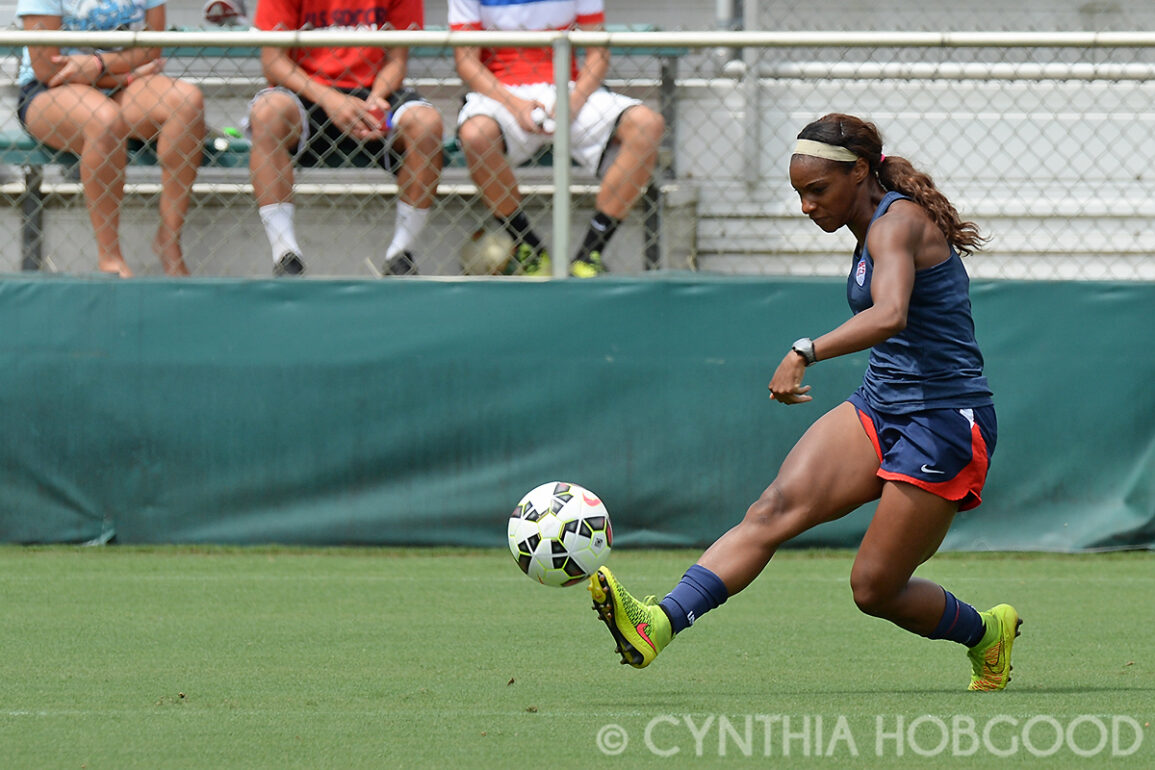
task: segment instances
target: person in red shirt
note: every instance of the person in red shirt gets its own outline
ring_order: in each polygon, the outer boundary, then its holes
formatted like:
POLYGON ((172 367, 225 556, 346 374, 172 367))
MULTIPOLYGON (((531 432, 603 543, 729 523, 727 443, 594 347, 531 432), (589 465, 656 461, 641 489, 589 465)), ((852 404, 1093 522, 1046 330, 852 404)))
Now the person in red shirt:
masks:
MULTIPOLYGON (((262 71, 269 85, 253 97, 245 127, 252 141, 250 168, 255 197, 272 250, 274 275, 303 275, 306 266, 294 231, 293 162, 304 166, 343 165, 349 157, 366 155, 396 175, 400 189, 394 235, 385 253, 382 273, 400 275, 417 273, 412 247, 427 222, 442 169, 442 118, 435 108, 412 89, 403 87, 408 57, 407 48, 293 48, 265 47, 261 53, 262 71)), ((424 21, 422 0, 260 0, 252 24, 260 30, 337 29, 422 29, 424 21)))
MULTIPOLYGON (((458 118, 458 136, 473 180, 492 213, 517 244, 516 257, 509 270, 527 275, 550 275, 549 255, 521 209, 521 197, 513 169, 552 143, 556 98, 551 47, 485 49, 456 47, 455 58, 458 73, 470 91, 458 118)), ((571 276, 592 277, 607 271, 601 254, 620 223, 644 192, 652 177, 665 124, 660 114, 635 99, 611 92, 602 86, 611 58, 607 48, 588 47, 581 66, 571 63, 569 100, 571 156, 583 170, 602 176, 594 214, 582 243, 570 265, 571 276)), ((604 28, 604 0, 449 0, 450 30, 599 30, 604 28)))

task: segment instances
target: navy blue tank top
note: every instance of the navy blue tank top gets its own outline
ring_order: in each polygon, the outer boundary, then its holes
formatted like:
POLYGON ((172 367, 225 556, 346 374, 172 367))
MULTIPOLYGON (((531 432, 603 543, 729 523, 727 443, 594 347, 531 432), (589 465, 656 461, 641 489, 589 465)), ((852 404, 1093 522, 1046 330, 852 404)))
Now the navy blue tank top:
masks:
MULTIPOLYGON (((949 258, 942 263, 916 272, 909 305, 906 329, 871 348, 868 368, 858 392, 871 406, 883 413, 902 414, 929 409, 978 407, 992 404, 992 393, 983 374, 983 358, 976 341, 969 292, 969 278, 958 254, 952 245, 949 258)), ((851 310, 856 314, 872 306, 871 281, 874 265, 864 240, 860 251, 856 251, 847 285, 847 297, 851 310)), ((871 225, 886 212, 892 203, 909 197, 896 192, 887 192, 871 218, 871 225)))

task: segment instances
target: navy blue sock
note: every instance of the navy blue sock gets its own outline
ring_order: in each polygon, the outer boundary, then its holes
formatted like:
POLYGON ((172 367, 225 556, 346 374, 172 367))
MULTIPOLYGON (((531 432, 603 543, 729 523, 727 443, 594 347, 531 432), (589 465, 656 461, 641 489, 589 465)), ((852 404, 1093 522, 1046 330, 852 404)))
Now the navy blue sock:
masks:
POLYGON ((934 631, 929 634, 928 638, 954 641, 969 647, 973 646, 981 640, 986 628, 978 611, 972 606, 959 600, 949 591, 943 588, 946 601, 943 615, 934 631))
POLYGON ((670 618, 673 632, 676 634, 688 627, 709 610, 713 609, 725 602, 729 594, 723 581, 714 573, 708 569, 696 564, 688 569, 677 586, 660 602, 660 606, 670 618))

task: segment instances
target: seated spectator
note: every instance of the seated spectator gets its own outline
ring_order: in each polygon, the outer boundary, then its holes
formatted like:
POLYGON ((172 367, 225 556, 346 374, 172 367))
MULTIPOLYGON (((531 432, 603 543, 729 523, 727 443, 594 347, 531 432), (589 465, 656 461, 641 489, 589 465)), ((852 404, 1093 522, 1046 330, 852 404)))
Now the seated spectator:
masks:
MULTIPOLYGON (((167 275, 188 275, 180 240, 202 154, 205 131, 203 95, 194 84, 162 75, 161 49, 94 50, 90 48, 37 46, 25 48, 18 76, 20 91, 17 114, 27 133, 49 147, 74 153, 80 157, 80 177, 95 237, 99 270, 125 277, 132 275, 119 240, 120 207, 123 200, 128 139, 155 141, 161 174, 160 223, 152 245, 167 275)), ((26 30, 164 30, 167 21, 164 0, 94 0, 85 4, 57 0, 18 0, 16 14, 26 30)))
MULTIPOLYGON (((552 142, 556 98, 551 47, 482 49, 458 47, 454 49, 458 73, 470 91, 458 118, 458 134, 472 178, 495 217, 518 245, 512 271, 527 275, 550 275, 549 254, 521 208, 521 197, 512 168, 528 160, 552 142)), ((590 278, 607 271, 601 254, 616 229, 650 183, 665 125, 661 116, 638 100, 610 92, 602 86, 611 58, 607 48, 590 47, 579 71, 576 60, 571 64, 569 102, 571 155, 583 170, 602 176, 595 213, 570 268, 571 275, 590 278)), ((602 0, 563 1, 531 0, 515 3, 492 3, 479 0, 449 0, 450 30, 603 30, 604 8, 602 0)))
MULTIPOLYGON (((250 167, 255 196, 272 251, 273 275, 297 275, 305 273, 305 262, 294 230, 294 161, 305 166, 322 165, 363 152, 372 153, 382 167, 395 174, 400 188, 393 239, 385 251, 381 273, 399 275, 417 273, 414 246, 428 219, 442 168, 442 119, 435 108, 414 91, 403 87, 408 58, 408 49, 368 47, 288 49, 269 46, 262 51, 262 68, 269 85, 251 101, 247 128, 252 141, 250 167)), ((322 21, 372 17, 381 29, 420 29, 424 25, 422 0, 397 0, 389 4, 382 18, 382 5, 375 0, 260 0, 253 22, 259 30, 295 30, 338 26, 322 21)))

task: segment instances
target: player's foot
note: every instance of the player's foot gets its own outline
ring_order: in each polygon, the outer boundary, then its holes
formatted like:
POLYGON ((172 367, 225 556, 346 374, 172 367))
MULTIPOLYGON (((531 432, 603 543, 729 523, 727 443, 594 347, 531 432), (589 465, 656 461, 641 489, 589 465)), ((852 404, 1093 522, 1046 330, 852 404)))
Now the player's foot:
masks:
POLYGON ((513 259, 508 264, 506 270, 508 274, 538 277, 549 277, 551 273, 551 261, 548 253, 545 249, 536 250, 527 244, 521 243, 517 248, 513 259))
POLYGON ((303 275, 305 272, 305 266, 301 257, 297 254, 293 252, 285 252, 274 265, 273 270, 273 275, 277 277, 303 275))
POLYGON ((968 650, 972 668, 971 682, 968 689, 974 691, 988 691, 1004 689, 1010 680, 1011 666, 1011 653, 1015 638, 1020 634, 1021 619, 1014 608, 1006 604, 1000 604, 988 611, 980 613, 986 629, 983 641, 968 650))
POLYGON ((407 250, 402 252, 384 264, 382 271, 383 275, 402 276, 419 275, 414 257, 410 251, 407 250))
POLYGON ((571 276, 581 278, 592 278, 607 273, 608 269, 603 262, 600 251, 593 251, 586 258, 575 259, 570 266, 570 272, 571 276))
POLYGON ((651 603, 654 597, 647 597, 648 601, 638 601, 623 589, 607 567, 601 567, 590 579, 589 590, 593 598, 593 608, 609 629, 614 638, 623 663, 639 668, 645 668, 670 641, 673 635, 669 619, 660 607, 651 603))

